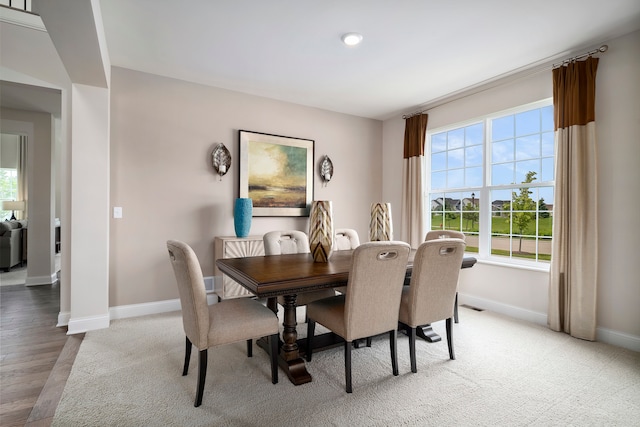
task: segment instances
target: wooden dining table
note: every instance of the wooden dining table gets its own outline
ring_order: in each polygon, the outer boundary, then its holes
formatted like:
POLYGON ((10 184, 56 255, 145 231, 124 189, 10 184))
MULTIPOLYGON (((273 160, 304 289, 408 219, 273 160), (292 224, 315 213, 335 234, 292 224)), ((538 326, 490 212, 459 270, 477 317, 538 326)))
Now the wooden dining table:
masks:
MULTIPOLYGON (((315 290, 347 286, 353 250, 335 251, 327 262, 315 262, 309 253, 217 259, 216 264, 219 270, 260 298, 267 298, 267 306, 277 314, 277 296, 284 296, 284 308, 282 342, 279 354, 279 364, 293 384, 298 385, 309 382, 313 379, 306 368, 301 349, 305 349, 303 340, 298 340, 296 312, 298 294, 315 290)), ((314 338, 314 348, 330 347, 344 341, 333 333, 314 338)), ((411 275, 415 250, 411 250, 405 281, 407 284, 411 275)), ((472 267, 477 260, 472 257, 464 257, 462 268, 472 267)), ((268 350, 267 343, 258 341, 258 345, 268 350)))

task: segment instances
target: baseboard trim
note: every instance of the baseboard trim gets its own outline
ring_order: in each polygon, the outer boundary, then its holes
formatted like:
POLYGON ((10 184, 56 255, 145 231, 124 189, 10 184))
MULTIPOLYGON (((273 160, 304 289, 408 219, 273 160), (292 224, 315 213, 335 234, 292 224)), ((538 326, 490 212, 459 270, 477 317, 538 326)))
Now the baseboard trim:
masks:
MULTIPOLYGON (((162 313, 181 310, 180 299, 173 299, 148 303, 144 303, 118 306, 112 307, 109 309, 110 317, 114 320, 162 313)), ((218 302, 218 296, 214 293, 209 293, 207 296, 208 305, 214 304, 218 302)))
POLYGON ((78 318, 70 318, 68 322, 68 330, 67 335, 71 335, 79 333, 83 333, 92 330, 104 329, 109 327, 110 321, 109 314, 104 315, 96 316, 90 316, 78 318))
POLYGON ((468 294, 458 293, 458 299, 459 305, 466 304, 475 307, 488 310, 515 318, 531 322, 536 324, 547 325, 547 314, 524 309, 519 307, 501 303, 491 300, 480 298, 468 294))
POLYGON ((26 277, 25 282, 25 286, 33 286, 46 285, 50 285, 58 281, 57 274, 58 273, 54 273, 49 276, 40 276, 26 277))
POLYGON ((635 336, 628 334, 604 328, 597 328, 596 333, 596 340, 602 342, 632 350, 640 353, 640 337, 635 336))
POLYGON ((71 316, 71 312, 65 311, 67 312, 59 312, 58 316, 58 320, 57 327, 68 326, 69 321, 71 316))
MULTIPOLYGON (((547 324, 547 314, 536 312, 505 304, 499 303, 494 301, 476 297, 466 294, 458 293, 459 305, 466 304, 475 307, 487 310, 519 319, 546 326, 547 324)), ((640 337, 605 328, 599 327, 596 330, 596 340, 601 342, 635 351, 640 352, 640 337)))

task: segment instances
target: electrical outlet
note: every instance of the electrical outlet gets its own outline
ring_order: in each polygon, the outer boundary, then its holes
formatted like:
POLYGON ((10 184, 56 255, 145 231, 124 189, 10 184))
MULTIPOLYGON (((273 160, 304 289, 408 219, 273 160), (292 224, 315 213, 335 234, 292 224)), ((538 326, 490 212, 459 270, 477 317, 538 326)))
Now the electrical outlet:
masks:
POLYGON ((116 218, 122 218, 123 216, 122 211, 122 207, 114 207, 113 210, 113 217, 116 218))

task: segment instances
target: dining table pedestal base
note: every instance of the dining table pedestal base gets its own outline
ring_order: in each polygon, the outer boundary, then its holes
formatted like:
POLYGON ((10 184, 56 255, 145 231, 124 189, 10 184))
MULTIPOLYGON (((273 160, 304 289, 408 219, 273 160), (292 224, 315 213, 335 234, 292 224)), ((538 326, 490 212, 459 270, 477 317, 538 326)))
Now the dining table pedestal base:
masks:
POLYGON ((417 327, 416 332, 416 336, 417 336, 431 343, 433 343, 441 341, 441 336, 434 331, 431 325, 426 325, 417 327))

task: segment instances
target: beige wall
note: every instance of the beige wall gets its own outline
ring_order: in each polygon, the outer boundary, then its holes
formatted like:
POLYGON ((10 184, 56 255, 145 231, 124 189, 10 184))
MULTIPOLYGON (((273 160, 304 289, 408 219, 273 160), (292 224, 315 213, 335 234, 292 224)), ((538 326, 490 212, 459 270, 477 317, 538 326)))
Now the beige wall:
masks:
MULTIPOLYGON (((609 50, 600 57, 597 80, 596 121, 598 143, 599 225, 599 247, 598 338, 640 350, 640 270, 635 259, 637 243, 640 239, 637 215, 640 210, 640 169, 637 164, 640 156, 640 31, 608 42, 609 50)), ((463 273, 460 284, 461 301, 529 320, 545 324, 548 304, 548 273, 544 271, 526 270, 481 262, 476 267, 463 273)), ((476 118, 483 115, 552 96, 552 80, 550 70, 529 75, 429 110, 429 128, 435 128, 476 118)), ((384 121, 384 152, 392 151, 394 146, 402 142, 404 123, 400 117, 384 121)), ((396 180, 402 178, 395 171, 391 171, 396 180)), ((394 196, 385 190, 384 195, 394 196)), ((385 169, 385 176, 391 175, 385 169)))
MULTIPOLYGON (((111 206, 123 207, 123 219, 110 219, 110 285, 109 306, 113 306, 160 301, 179 297, 165 247, 166 239, 179 239, 191 244, 200 259, 205 276, 213 276, 213 240, 215 235, 234 235, 233 218, 233 203, 238 194, 238 129, 315 140, 315 200, 332 200, 336 227, 354 227, 362 237, 367 238, 370 204, 379 200, 381 192, 381 160, 382 122, 335 113, 199 85, 120 68, 113 68, 111 92, 111 206), (210 165, 211 152, 216 143, 224 143, 233 156, 231 170, 220 181, 210 165), (318 162, 326 153, 334 164, 334 177, 327 187, 322 187, 317 172, 318 162)), ((295 229, 308 231, 308 218, 259 217, 252 220, 251 234, 261 234, 274 229, 295 229)))

